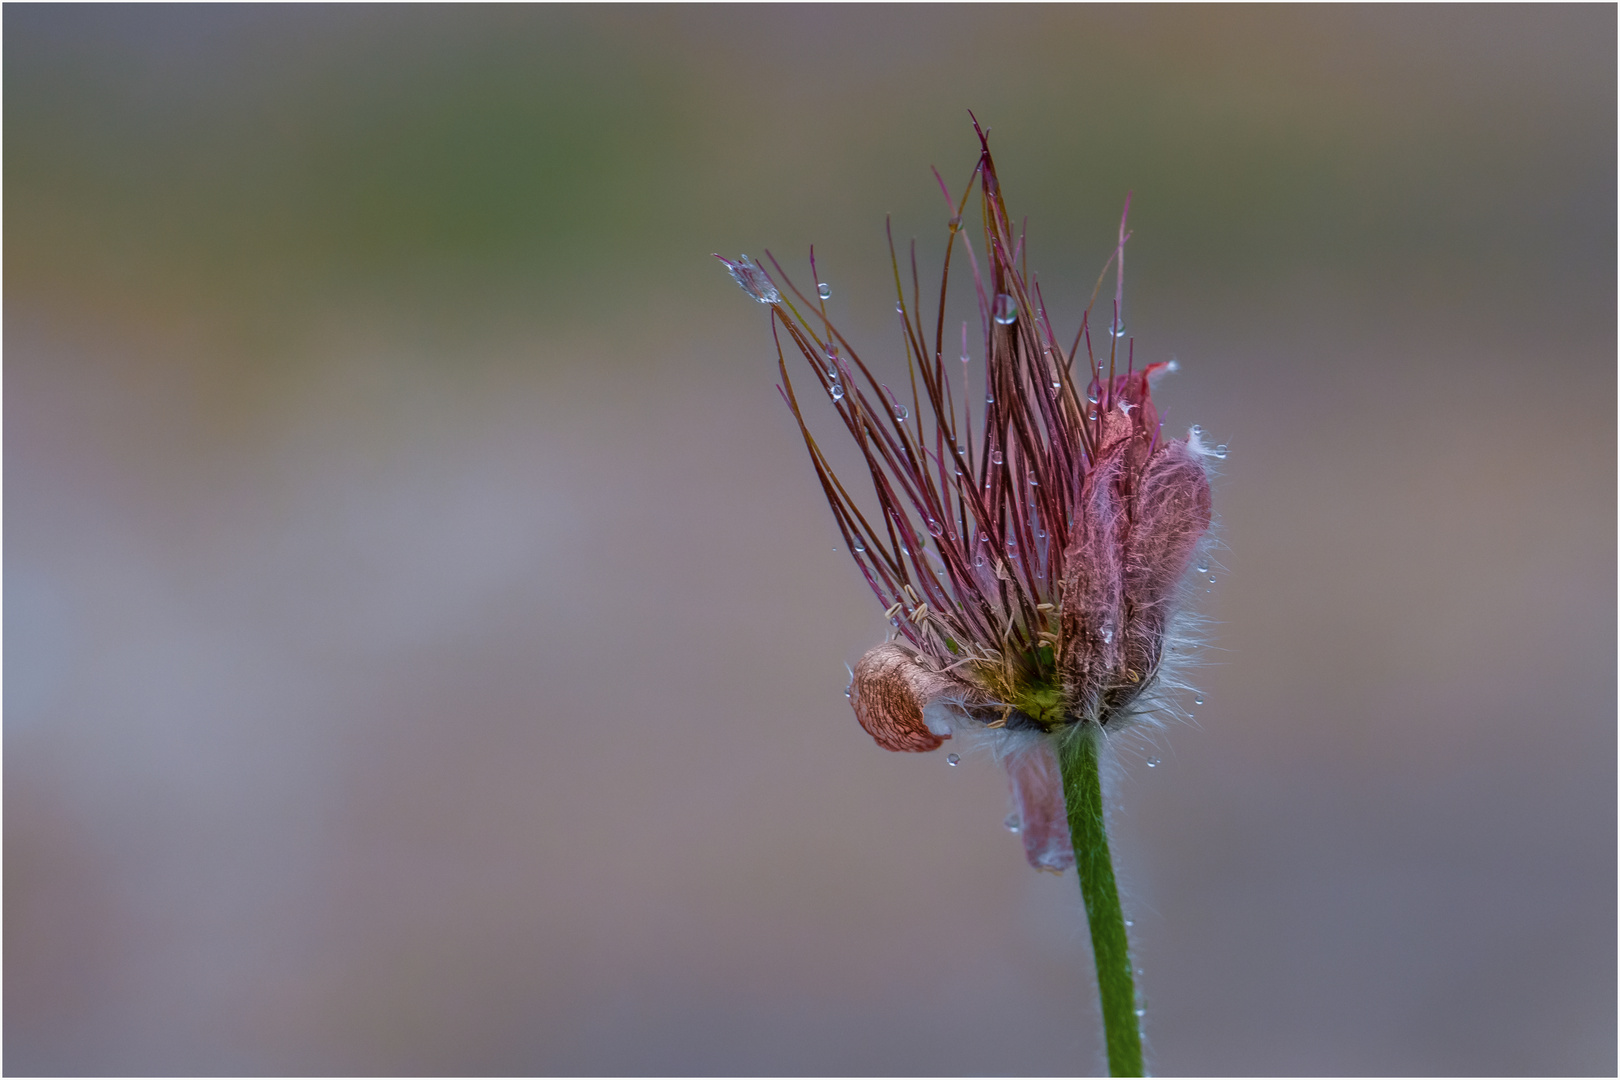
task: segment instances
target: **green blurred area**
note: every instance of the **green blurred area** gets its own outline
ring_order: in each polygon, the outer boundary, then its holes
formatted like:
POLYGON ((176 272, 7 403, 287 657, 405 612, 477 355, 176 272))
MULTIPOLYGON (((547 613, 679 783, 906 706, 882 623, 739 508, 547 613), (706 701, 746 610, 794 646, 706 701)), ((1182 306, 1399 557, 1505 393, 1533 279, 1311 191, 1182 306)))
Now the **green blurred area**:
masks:
POLYGON ((6 15, 6 267, 12 292, 68 294, 78 302, 197 307, 238 328, 278 325, 304 311, 372 297, 457 318, 512 304, 545 315, 595 317, 691 271, 710 250, 842 243, 877 254, 882 212, 895 211, 898 233, 928 237, 944 216, 929 161, 959 190, 974 157, 965 108, 988 123, 1018 210, 1033 214, 1041 242, 1090 245, 1068 273, 1099 262, 1125 190, 1134 189, 1138 260, 1161 280, 1269 281, 1307 270, 1331 274, 1613 280, 1615 95, 1613 9, 978 8, 972 7, 90 8, 11 6, 6 15))
POLYGON ((278 308, 347 289, 485 287, 517 269, 555 270, 595 259, 648 226, 657 206, 646 190, 649 163, 674 153, 671 106, 680 101, 651 64, 610 73, 599 63, 607 45, 568 23, 517 37, 486 24, 483 33, 439 39, 429 18, 391 16, 389 33, 376 34, 339 13, 335 42, 326 37, 328 14, 254 12, 246 18, 216 9, 200 13, 217 40, 187 44, 157 33, 131 49, 117 33, 143 21, 130 13, 29 12, 45 20, 82 23, 83 34, 63 34, 36 52, 9 44, 7 72, 9 268, 22 286, 174 291, 249 310, 278 308))

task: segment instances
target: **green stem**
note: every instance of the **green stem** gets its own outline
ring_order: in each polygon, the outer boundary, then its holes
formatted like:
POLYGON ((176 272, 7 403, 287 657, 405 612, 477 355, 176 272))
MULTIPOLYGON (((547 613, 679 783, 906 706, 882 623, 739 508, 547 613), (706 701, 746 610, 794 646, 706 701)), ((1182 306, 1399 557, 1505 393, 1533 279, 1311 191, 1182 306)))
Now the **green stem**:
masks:
POLYGON ((1088 724, 1064 746, 1060 758, 1069 824, 1094 953, 1110 1071, 1111 1076, 1143 1076, 1143 1057, 1128 939, 1112 866, 1105 826, 1099 764, 1101 731, 1088 724))

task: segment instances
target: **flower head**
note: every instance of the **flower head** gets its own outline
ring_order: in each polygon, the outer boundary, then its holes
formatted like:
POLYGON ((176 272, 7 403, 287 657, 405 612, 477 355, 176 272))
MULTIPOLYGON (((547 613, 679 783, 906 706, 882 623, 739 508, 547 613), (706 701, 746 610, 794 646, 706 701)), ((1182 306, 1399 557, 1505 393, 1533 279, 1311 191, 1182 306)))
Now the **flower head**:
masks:
MULTIPOLYGON (((850 695, 857 719, 879 744, 891 750, 929 751, 954 734, 989 732, 1009 774, 1027 854, 1033 865, 1057 870, 1073 862, 1053 742, 1090 725, 1111 730, 1142 714, 1161 671, 1185 570, 1211 519, 1210 486, 1196 429, 1183 439, 1166 438, 1149 388, 1172 364, 1136 366, 1121 315, 1128 198, 1112 263, 1117 272, 1113 312, 1100 344, 1093 344, 1089 306, 1066 348, 1052 326, 1038 281, 1027 275, 984 134, 975 121, 982 152, 960 203, 939 183, 952 213, 936 318, 925 324, 913 245, 908 299, 890 236, 898 299, 896 311, 910 378, 909 404, 876 377, 826 315, 826 287, 809 300, 771 258, 775 279, 748 259, 722 260, 749 296, 771 306, 784 398, 799 424, 814 468, 850 551, 893 626, 889 641, 869 651, 854 668, 850 695), (862 453, 875 491, 877 513, 864 512, 835 473, 808 427, 787 367, 784 332, 862 453), (971 265, 984 363, 982 407, 963 376, 960 396, 945 359, 945 302, 958 240, 971 265), (984 224, 983 266, 962 228, 962 211, 977 184, 984 224)), ((964 323, 961 360, 970 360, 964 323)))

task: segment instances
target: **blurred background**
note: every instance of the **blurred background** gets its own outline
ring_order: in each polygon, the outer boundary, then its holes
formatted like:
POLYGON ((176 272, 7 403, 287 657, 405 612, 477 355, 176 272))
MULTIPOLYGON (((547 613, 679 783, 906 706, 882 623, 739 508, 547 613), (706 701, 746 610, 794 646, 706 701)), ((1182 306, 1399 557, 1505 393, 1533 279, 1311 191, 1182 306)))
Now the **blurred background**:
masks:
POLYGON ((1616 15, 1614 7, 7 7, 4 15, 4 1069, 9 1073, 1053 1074, 1102 1067, 1093 975, 1075 880, 1033 873, 1003 826, 1005 779, 988 759, 884 753, 856 727, 841 690, 887 624, 844 552, 778 392, 767 320, 709 254, 770 251, 795 268, 813 242, 837 319, 884 366, 899 362, 883 218, 935 275, 947 219, 930 164, 959 192, 976 160, 967 107, 983 120, 1058 325, 1073 328, 1134 190, 1126 312, 1140 358, 1181 360, 1158 396, 1172 428, 1196 422, 1233 449, 1215 488, 1221 545, 1202 608, 1215 622, 1194 723, 1125 749, 1110 779, 1115 837, 1160 1074, 1604 1074, 1616 1070, 1616 15))

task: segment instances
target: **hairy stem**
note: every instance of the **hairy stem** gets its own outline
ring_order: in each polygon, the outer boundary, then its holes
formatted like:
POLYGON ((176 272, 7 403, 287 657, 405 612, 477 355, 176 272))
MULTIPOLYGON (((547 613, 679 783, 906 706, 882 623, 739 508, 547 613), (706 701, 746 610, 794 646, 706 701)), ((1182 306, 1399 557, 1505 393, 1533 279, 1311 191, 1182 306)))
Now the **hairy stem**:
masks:
POLYGON ((1064 745, 1060 758, 1068 818, 1082 894, 1087 914, 1096 966, 1110 1072, 1112 1076, 1143 1076, 1143 1057, 1128 939, 1112 866, 1105 826, 1099 765, 1101 732, 1089 724, 1064 745))

